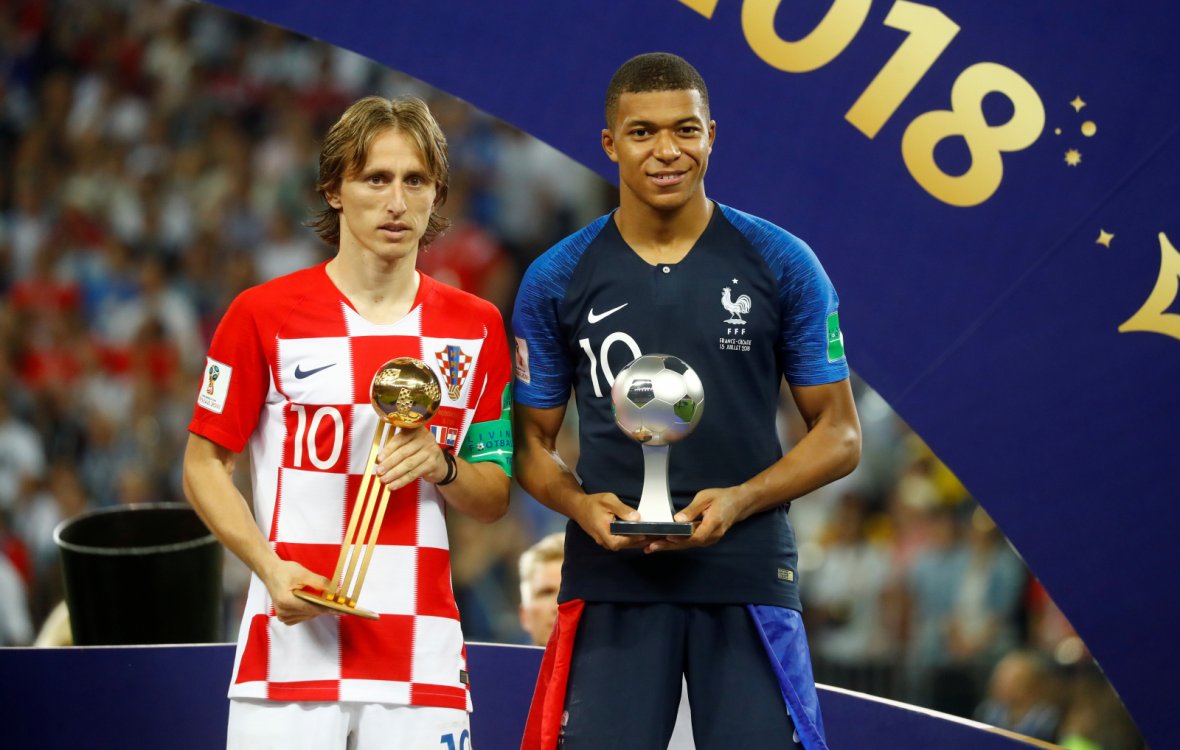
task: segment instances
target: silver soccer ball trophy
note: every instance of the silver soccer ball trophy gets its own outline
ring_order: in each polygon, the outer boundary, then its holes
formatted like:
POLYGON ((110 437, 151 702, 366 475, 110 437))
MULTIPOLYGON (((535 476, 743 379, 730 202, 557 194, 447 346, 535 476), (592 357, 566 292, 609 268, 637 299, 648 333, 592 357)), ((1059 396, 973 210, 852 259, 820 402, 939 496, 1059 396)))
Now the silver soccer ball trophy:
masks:
POLYGON ((677 357, 664 354, 652 354, 639 357, 626 366, 617 376, 612 387, 612 407, 616 423, 630 437, 644 445, 660 446, 677 442, 691 433, 699 423, 704 407, 704 393, 700 378, 689 365, 677 357))
POLYGON ((666 354, 652 354, 639 357, 623 368, 614 380, 611 393, 614 418, 621 430, 641 445, 644 458, 644 482, 638 510, 641 520, 636 522, 614 521, 611 525, 611 533, 659 536, 686 536, 692 534, 692 523, 673 522, 674 513, 668 485, 668 446, 688 436, 700 422, 705 402, 702 382, 693 369, 678 357, 666 354))

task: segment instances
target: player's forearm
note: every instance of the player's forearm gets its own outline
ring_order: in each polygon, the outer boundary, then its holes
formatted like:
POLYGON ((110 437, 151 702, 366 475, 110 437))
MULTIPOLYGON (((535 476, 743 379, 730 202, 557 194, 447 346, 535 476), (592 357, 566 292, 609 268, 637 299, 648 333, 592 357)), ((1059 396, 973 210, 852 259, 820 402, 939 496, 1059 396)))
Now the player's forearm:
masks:
POLYGON ((513 409, 515 439, 514 474, 519 484, 536 500, 547 507, 570 518, 577 519, 579 512, 586 507, 585 499, 586 495, 574 473, 564 462, 557 450, 556 443, 565 415, 565 406, 544 409, 526 406, 518 402, 513 409))
POLYGON ((555 449, 547 450, 543 445, 518 445, 516 456, 515 473, 518 482, 528 494, 545 506, 572 519, 586 494, 572 471, 564 462, 555 449))
POLYGON ((803 438, 777 462, 742 485, 745 502, 743 518, 796 499, 850 473, 859 463, 861 448, 859 424, 855 421, 821 418, 803 438))
POLYGON ((280 560, 259 530, 247 503, 232 481, 232 462, 219 458, 203 437, 191 436, 183 463, 183 484, 186 496, 202 520, 219 541, 241 560, 256 574, 265 580, 270 569, 280 560))
POLYGON ((501 518, 508 510, 509 501, 510 479, 498 465, 490 462, 469 463, 460 458, 456 458, 455 480, 450 483, 438 487, 446 502, 460 512, 484 523, 491 523, 501 518))

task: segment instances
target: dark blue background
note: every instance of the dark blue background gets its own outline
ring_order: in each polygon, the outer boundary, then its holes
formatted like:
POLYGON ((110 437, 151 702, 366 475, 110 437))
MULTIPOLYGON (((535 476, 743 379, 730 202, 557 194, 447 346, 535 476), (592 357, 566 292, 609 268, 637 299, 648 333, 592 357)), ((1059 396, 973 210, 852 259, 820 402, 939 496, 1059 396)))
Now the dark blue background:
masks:
MULTIPOLYGON (((226 689, 232 674, 234 645, 177 646, 0 649, 0 673, 6 686, 19 683, 20 689, 7 691, 0 707, 4 747, 19 750, 207 750, 224 747, 228 709, 226 689), (20 675, 19 680, 9 680, 7 675, 20 675)), ((836 749, 913 750, 917 748, 956 748, 960 750, 1029 750, 1033 745, 980 725, 909 709, 843 691, 821 688, 821 699, 831 747, 836 749)), ((472 737, 478 750, 518 750, 542 653, 541 648, 468 643, 467 651, 475 710, 472 716, 472 737)))
MULTIPOLYGON (((612 72, 627 56, 653 50, 673 50, 696 64, 710 85, 718 136, 707 187, 712 198, 774 220, 812 243, 838 287, 849 362, 904 417, 987 508, 1088 644, 1153 747, 1180 746, 1180 714, 1171 709, 1180 651, 1174 644, 1180 605, 1171 593, 1172 573, 1180 568, 1176 428, 1180 410, 1180 340, 1160 333, 1119 333, 1117 328, 1145 302, 1160 272, 1160 232, 1180 245, 1180 141, 1179 11, 1163 0, 1115 4, 1056 0, 931 2, 962 29, 877 136, 870 140, 845 121, 843 115, 906 37, 881 23, 894 3, 876 1, 855 39, 829 65, 805 74, 781 73, 756 57, 741 32, 741 0, 720 0, 710 20, 676 0, 518 1, 507 3, 223 0, 220 5, 347 47, 448 91, 550 143, 610 179, 616 176, 599 147, 603 93, 612 72), (976 207, 957 208, 930 197, 907 172, 899 150, 905 126, 924 111, 950 108, 950 88, 961 71, 982 60, 1008 66, 1035 87, 1046 109, 1046 127, 1032 147, 1004 155, 1004 181, 992 197, 976 207), (1083 162, 1071 168, 1063 159, 1068 148, 1080 149, 1083 162), (1109 249, 1095 242, 1101 228, 1116 235, 1109 249), (1086 119, 1099 126, 1092 139, 1078 131, 1086 119), (1068 104, 1077 95, 1089 104, 1079 114, 1068 104)), ((831 3, 811 1, 780 9, 776 27, 785 38, 802 38, 831 3)), ((943 165, 967 166, 963 141, 950 138, 935 151, 943 165)), ((985 108, 992 123, 1003 122, 1011 105, 993 94, 985 108)))

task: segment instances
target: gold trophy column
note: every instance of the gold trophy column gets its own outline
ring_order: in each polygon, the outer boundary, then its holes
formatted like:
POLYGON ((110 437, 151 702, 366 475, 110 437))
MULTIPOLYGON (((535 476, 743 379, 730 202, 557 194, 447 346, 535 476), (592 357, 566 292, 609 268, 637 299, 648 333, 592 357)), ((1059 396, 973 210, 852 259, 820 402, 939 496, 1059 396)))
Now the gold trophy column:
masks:
POLYGON ((297 597, 339 612, 376 620, 379 615, 357 605, 391 493, 374 475, 376 459, 385 441, 400 428, 419 428, 433 416, 441 401, 441 390, 436 374, 423 361, 408 357, 398 357, 387 362, 375 373, 371 386, 371 402, 381 419, 374 434, 364 471, 330 587, 319 596, 303 590, 293 592, 297 597))

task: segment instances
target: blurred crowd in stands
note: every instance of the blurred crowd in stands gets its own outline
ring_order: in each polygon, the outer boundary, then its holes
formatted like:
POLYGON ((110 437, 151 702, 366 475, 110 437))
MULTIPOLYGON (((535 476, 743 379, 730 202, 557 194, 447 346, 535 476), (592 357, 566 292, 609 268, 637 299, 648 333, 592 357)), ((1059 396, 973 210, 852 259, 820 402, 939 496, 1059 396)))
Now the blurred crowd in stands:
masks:
MULTIPOLYGON (((181 502, 180 459, 208 338, 233 295, 248 286, 325 259, 330 251, 303 225, 315 209, 316 140, 352 100, 369 93, 426 98, 450 139, 453 178, 447 212, 455 226, 421 256, 422 271, 494 301, 508 320, 519 273, 544 248, 613 205, 613 187, 536 139, 426 85, 352 53, 205 5, 172 0, 0 0, 0 645, 30 645, 63 596, 53 531, 59 523, 90 509, 145 502, 181 502)), ((1142 746, 1120 703, 1065 619, 969 493, 871 389, 857 379, 855 388, 864 428, 864 459, 853 475, 793 505, 791 516, 799 538, 802 589, 818 681, 970 717, 1080 749, 1128 750, 1142 746)), ((518 558, 527 547, 564 523, 519 491, 510 516, 487 528, 452 514, 453 580, 469 639, 528 643, 519 621, 518 558)), ((225 583, 228 634, 234 632, 248 573, 229 559, 225 583)), ((803 426, 785 398, 781 421, 784 447, 798 438, 803 426)), ((576 461, 575 439, 561 446, 567 461, 576 461)), ((596 138, 597 123, 586 123, 586 138, 596 138)))

